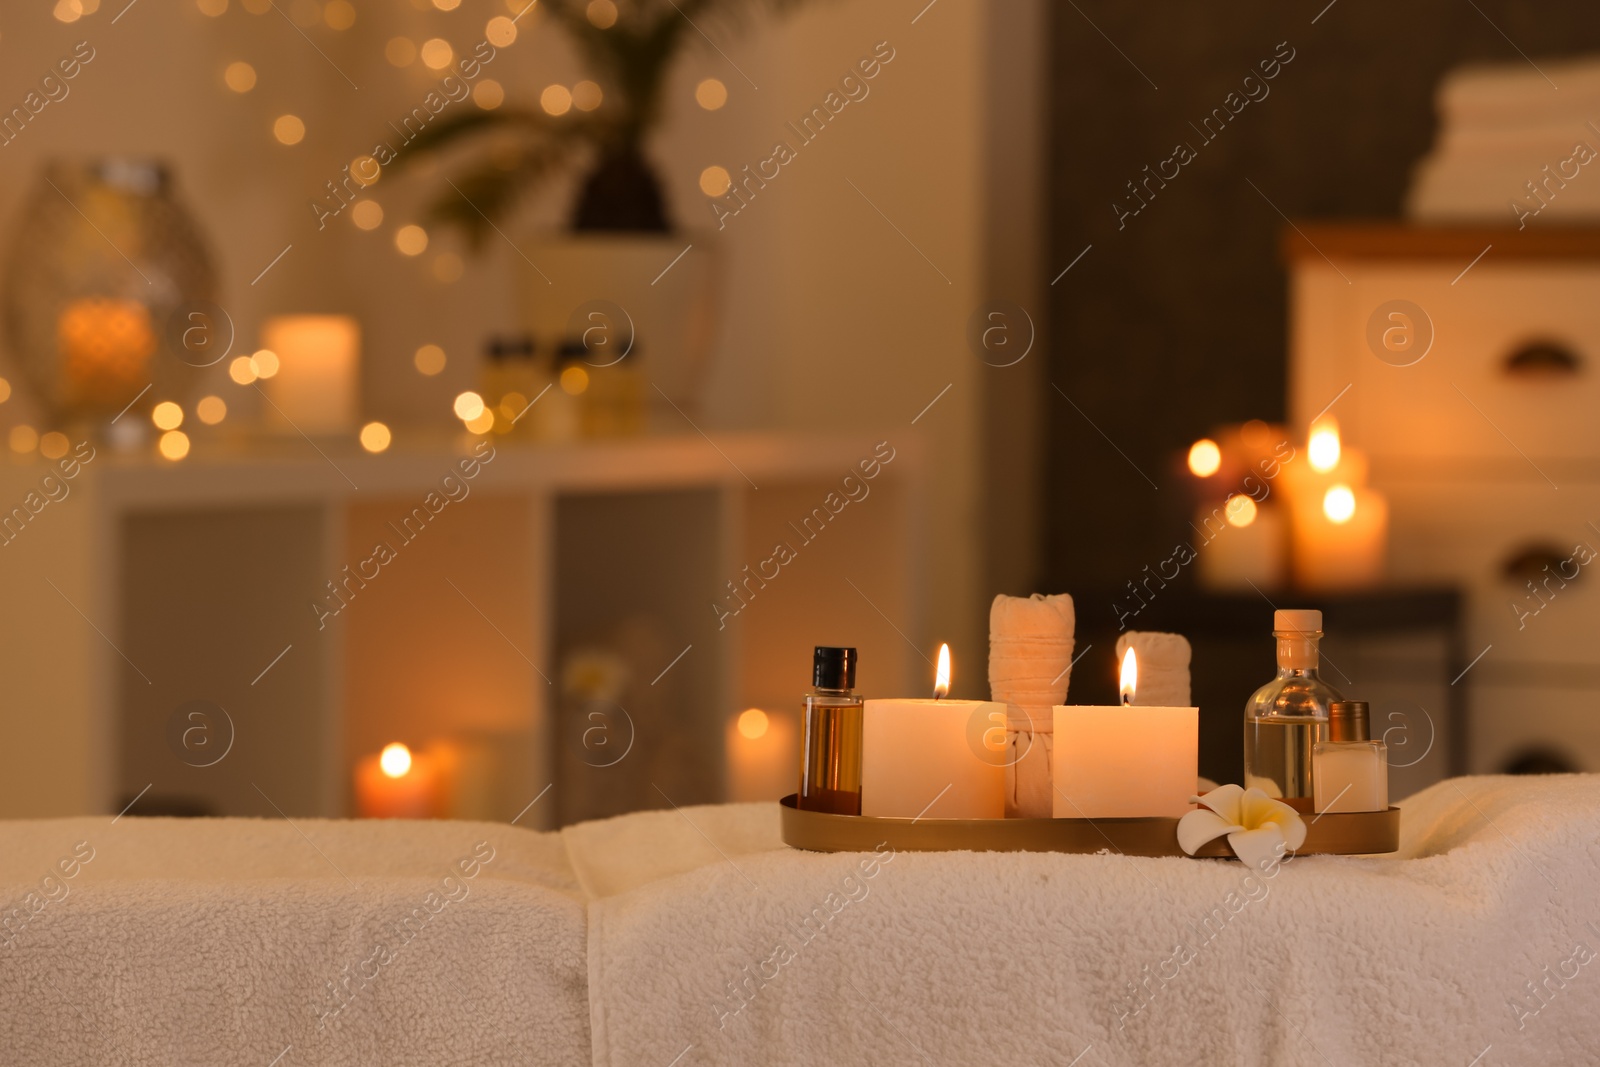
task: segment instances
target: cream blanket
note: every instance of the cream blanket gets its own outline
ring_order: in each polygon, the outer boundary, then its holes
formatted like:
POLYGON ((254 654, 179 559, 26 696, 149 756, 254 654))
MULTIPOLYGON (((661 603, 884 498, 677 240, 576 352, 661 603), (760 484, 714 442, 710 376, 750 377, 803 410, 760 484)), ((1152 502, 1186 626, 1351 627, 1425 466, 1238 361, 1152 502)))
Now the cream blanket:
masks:
POLYGON ((10 1067, 101 1065, 302 1067, 306 1065, 573 1064, 588 1060, 583 900, 558 837, 494 824, 295 820, 178 820, 99 817, 0 824, 0 1063, 10 1067))
POLYGON ((1269 878, 1251 875, 1237 862, 1043 854, 805 854, 781 847, 772 806, 685 809, 590 824, 568 832, 569 847, 591 890, 589 964, 595 1065, 808 1064, 1107 1064, 1258 1065, 1593 1063, 1600 1045, 1600 859, 1600 775, 1535 779, 1471 778, 1440 783, 1405 803, 1403 849, 1396 858, 1308 857, 1293 859, 1269 878), (623 840, 636 864, 632 875, 617 862, 623 840))
POLYGON ((1454 779, 1406 801, 1402 852, 1394 858, 1293 858, 1268 879, 1231 862, 1044 854, 805 854, 780 845, 775 805, 739 805, 641 813, 544 834, 488 824, 74 819, 0 825, 0 1064, 32 1065, 577 1064, 677 1067, 705 1064, 1460 1065, 1595 1063, 1600 1034, 1600 776, 1454 779))

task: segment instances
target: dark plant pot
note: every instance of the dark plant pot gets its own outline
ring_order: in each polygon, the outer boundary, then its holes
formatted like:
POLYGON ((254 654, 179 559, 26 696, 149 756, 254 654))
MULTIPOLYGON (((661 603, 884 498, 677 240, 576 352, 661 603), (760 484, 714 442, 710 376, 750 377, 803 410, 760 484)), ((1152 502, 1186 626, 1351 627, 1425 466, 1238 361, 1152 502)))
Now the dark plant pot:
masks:
POLYGON ((602 155, 593 171, 584 183, 575 208, 572 227, 575 232, 613 232, 666 233, 672 230, 660 181, 653 167, 637 147, 630 146, 609 151, 602 155))

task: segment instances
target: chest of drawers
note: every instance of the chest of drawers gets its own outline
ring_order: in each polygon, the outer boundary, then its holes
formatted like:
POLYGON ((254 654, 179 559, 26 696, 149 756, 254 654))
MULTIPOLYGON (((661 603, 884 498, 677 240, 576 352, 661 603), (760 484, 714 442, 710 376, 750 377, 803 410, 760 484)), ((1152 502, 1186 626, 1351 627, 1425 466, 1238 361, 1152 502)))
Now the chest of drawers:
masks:
POLYGON ((1600 770, 1600 473, 1600 229, 1505 230, 1302 224, 1284 236, 1291 285, 1290 414, 1300 429, 1325 410, 1337 417, 1346 439, 1369 453, 1372 481, 1391 501, 1389 575, 1397 584, 1450 582, 1467 594, 1472 667, 1470 770, 1494 772, 1533 752, 1549 752, 1581 770, 1600 770))

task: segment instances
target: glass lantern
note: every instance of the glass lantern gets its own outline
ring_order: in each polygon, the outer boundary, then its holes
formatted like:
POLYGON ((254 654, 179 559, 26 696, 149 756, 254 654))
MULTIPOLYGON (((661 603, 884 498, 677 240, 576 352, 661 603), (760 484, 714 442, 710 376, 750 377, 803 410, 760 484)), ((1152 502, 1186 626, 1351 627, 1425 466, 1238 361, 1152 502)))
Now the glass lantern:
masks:
POLYGON ((110 158, 90 161, 53 161, 44 168, 10 244, 4 295, 5 329, 12 360, 34 391, 43 412, 59 426, 104 423, 138 400, 145 409, 163 399, 185 399, 200 379, 196 367, 217 361, 231 340, 231 325, 215 303, 215 274, 199 230, 176 196, 168 168, 156 161, 110 158), (203 337, 191 328, 203 322, 203 337))

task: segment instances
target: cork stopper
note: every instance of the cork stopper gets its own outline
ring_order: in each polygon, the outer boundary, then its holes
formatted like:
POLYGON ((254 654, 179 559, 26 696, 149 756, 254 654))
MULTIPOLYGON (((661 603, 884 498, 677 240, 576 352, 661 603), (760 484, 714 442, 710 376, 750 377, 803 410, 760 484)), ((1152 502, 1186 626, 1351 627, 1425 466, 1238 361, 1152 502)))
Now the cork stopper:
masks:
POLYGON ((1329 741, 1336 743, 1364 742, 1370 740, 1369 713, 1369 706, 1367 701, 1334 701, 1329 704, 1329 741))
POLYGON ((1320 636, 1322 631, 1322 611, 1314 609, 1277 609, 1274 615, 1274 632, 1294 631, 1310 635, 1320 636))
POLYGON ((1322 635, 1322 612, 1314 609, 1277 609, 1274 616, 1274 633, 1277 640, 1277 661, 1280 669, 1313 670, 1319 666, 1318 642, 1322 635))

